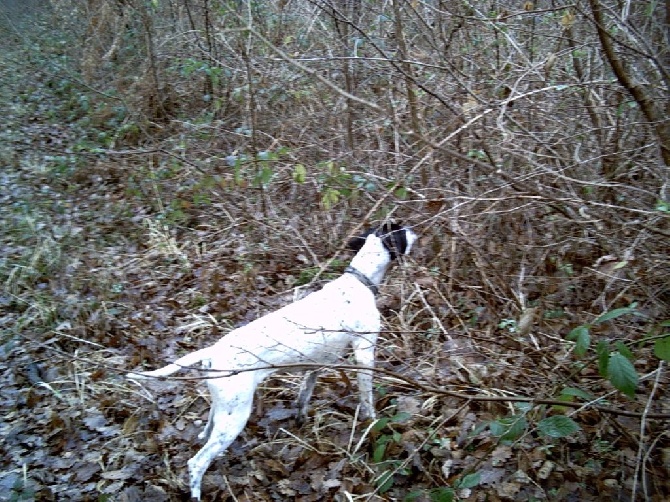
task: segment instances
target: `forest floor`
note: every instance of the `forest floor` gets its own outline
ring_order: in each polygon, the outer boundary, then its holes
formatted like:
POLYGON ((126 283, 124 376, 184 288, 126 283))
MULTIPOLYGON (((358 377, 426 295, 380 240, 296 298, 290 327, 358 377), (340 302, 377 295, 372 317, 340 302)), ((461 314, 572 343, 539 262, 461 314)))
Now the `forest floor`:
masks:
MULTIPOLYGON (((203 384, 194 382, 158 382, 140 386, 122 377, 130 369, 159 367, 176 356, 211 343, 227 331, 290 301, 306 260, 284 243, 297 237, 288 229, 267 247, 266 236, 282 224, 238 212, 202 214, 187 206, 191 219, 186 227, 159 219, 154 189, 181 191, 178 175, 135 183, 145 164, 138 158, 104 154, 89 147, 92 131, 75 111, 82 103, 72 103, 71 80, 65 77, 57 52, 41 52, 14 34, 7 34, 1 57, 0 111, 3 125, 0 135, 0 264, 3 286, 0 296, 0 436, 0 500, 157 501, 187 500, 186 462, 200 447, 198 435, 207 417, 208 398, 203 384)), ((356 390, 347 372, 332 371, 319 381, 310 422, 296 426, 294 402, 301 376, 283 374, 264 383, 250 423, 226 454, 214 462, 203 480, 204 500, 561 500, 623 500, 639 476, 638 418, 583 409, 579 414, 580 432, 559 440, 530 429, 524 403, 472 402, 419 389, 387 374, 376 377, 378 406, 383 420, 374 425, 355 421, 356 390), (498 438, 490 433, 504 416, 508 427, 498 438)), ((524 389, 530 394, 545 395, 532 376, 535 371, 547 371, 544 354, 564 351, 563 340, 547 329, 538 348, 530 351, 503 335, 497 323, 479 324, 477 340, 402 333, 403 299, 423 305, 431 302, 430 294, 415 296, 414 285, 430 290, 432 276, 417 266, 412 288, 402 292, 403 273, 394 271, 381 301, 387 328, 378 355, 380 367, 411 379, 428 380, 444 389, 524 389)), ((650 492, 667 494, 668 446, 655 450, 654 459, 644 459, 650 492)), ((324 261, 335 249, 332 242, 319 243, 319 236, 301 236, 324 261)), ((339 274, 345 262, 335 262, 325 277, 339 274)), ((626 398, 612 394, 609 404, 626 406, 626 398)))

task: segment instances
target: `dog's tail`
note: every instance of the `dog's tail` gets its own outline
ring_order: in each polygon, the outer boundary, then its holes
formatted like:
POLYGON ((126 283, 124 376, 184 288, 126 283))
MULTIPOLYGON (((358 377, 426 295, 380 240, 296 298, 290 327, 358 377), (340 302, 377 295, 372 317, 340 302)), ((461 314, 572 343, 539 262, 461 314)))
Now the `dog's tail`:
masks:
POLYGON ((132 379, 144 379, 168 376, 182 369, 187 369, 197 363, 209 358, 209 347, 208 347, 186 355, 176 360, 175 362, 164 367, 156 370, 144 372, 133 372, 126 374, 126 377, 132 379))

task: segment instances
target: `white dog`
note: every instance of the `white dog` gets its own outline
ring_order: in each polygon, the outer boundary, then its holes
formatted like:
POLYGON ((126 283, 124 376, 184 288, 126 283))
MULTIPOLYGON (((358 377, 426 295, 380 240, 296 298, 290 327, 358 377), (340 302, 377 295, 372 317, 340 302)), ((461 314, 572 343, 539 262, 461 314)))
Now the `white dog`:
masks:
MULTIPOLYGON (((166 367, 153 371, 127 374, 132 379, 164 377, 200 362, 209 370, 207 383, 211 394, 212 404, 207 425, 199 438, 208 440, 204 446, 188 463, 192 498, 200 501, 202 477, 214 458, 228 447, 243 429, 251 413, 255 389, 262 380, 285 365, 294 365, 302 363, 331 364, 342 362, 342 356, 348 346, 352 347, 357 365, 373 368, 375 347, 381 321, 375 301, 375 295, 391 262, 398 256, 408 254, 417 238, 413 231, 395 224, 387 224, 351 241, 348 246, 358 251, 343 275, 325 286, 320 290, 231 332, 215 344, 182 357, 166 367)), ((372 388, 372 371, 359 370, 360 416, 374 418, 375 414, 372 388)), ((310 373, 299 395, 299 420, 306 418, 308 403, 316 381, 317 370, 310 373)))

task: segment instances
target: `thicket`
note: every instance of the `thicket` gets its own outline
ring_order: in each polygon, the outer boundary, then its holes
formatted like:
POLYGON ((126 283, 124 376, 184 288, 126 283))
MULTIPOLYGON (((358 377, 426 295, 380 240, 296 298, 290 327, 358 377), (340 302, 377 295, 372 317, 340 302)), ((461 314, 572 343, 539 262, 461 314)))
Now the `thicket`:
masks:
POLYGON ((667 362, 670 358, 670 197, 670 92, 668 22, 663 2, 598 0, 556 1, 86 0, 26 3, 25 19, 11 1, 2 28, 13 48, 4 55, 2 107, 9 126, 2 134, 3 195, 2 332, 6 408, 17 432, 5 446, 4 479, 16 500, 77 493, 176 500, 183 486, 186 460, 197 447, 195 424, 207 407, 197 387, 172 386, 155 399, 122 381, 116 373, 143 364, 154 368, 183 351, 207 345, 233 327, 290 300, 293 290, 339 274, 346 260, 341 244, 360 227, 391 217, 413 227, 422 237, 412 259, 393 273, 380 300, 386 330, 379 352, 378 405, 382 418, 370 427, 350 425, 355 403, 346 374, 334 372, 322 387, 312 428, 298 431, 288 420, 297 379, 285 375, 265 386, 265 412, 250 423, 247 450, 242 440, 206 476, 205 492, 259 499, 294 497, 306 500, 566 500, 575 492, 579 499, 665 500, 669 495, 670 446, 667 362), (41 436, 48 454, 36 457, 27 445, 41 436), (64 451, 85 451, 87 455, 66 466, 64 451))

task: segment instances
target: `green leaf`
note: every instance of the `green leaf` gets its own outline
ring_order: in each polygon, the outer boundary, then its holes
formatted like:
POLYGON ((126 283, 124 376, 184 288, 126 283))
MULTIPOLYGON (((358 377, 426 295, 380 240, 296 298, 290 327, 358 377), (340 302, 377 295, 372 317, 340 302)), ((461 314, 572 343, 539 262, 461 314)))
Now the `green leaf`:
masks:
POLYGON ((298 183, 304 183, 306 179, 307 170, 303 164, 298 164, 294 166, 293 176, 293 180, 297 182, 298 183))
POLYGON ((326 188, 323 193, 321 201, 323 206, 326 210, 330 210, 339 200, 340 196, 340 191, 336 189, 326 188))
POLYGON ((654 348, 654 353, 658 358, 666 361, 670 361, 670 336, 665 336, 667 337, 660 338, 655 341, 654 348))
POLYGON ((472 158, 479 159, 486 159, 486 155, 484 151, 476 149, 472 149, 467 152, 467 156, 472 158))
POLYGON ((579 425, 569 417, 562 415, 555 415, 541 420, 538 424, 538 429, 543 435, 555 438, 560 438, 568 436, 580 430, 579 425))
POLYGON ((256 176, 254 181, 256 186, 260 186, 267 187, 272 178, 274 173, 271 167, 263 163, 263 165, 259 172, 257 172, 256 176))
POLYGON ((588 326, 586 325, 581 325, 571 330, 566 337, 567 340, 571 341, 575 341, 578 339, 579 335, 583 330, 587 330, 588 332, 588 326))
POLYGON ((571 330, 567 337, 568 340, 575 341, 576 343, 574 350, 575 354, 579 357, 581 357, 585 355, 590 345, 591 338, 589 333, 589 329, 588 325, 581 325, 571 330))
POLYGON ((455 493, 452 488, 445 487, 441 487, 430 491, 430 498, 431 502, 453 502, 455 493))
MULTIPOLYGON (((488 427, 490 428, 491 422, 483 422, 478 425, 470 432, 469 437, 474 437, 481 433, 482 432, 488 427)), ((491 428, 492 432, 494 431, 491 428)))
POLYGON ((390 419, 389 417, 384 417, 379 419, 378 419, 373 426, 371 430, 374 432, 379 432, 389 423, 390 419))
POLYGON ((515 402, 514 404, 513 402, 513 407, 518 410, 518 411, 527 413, 528 412, 533 408, 533 404, 528 402, 515 402))
POLYGON ((407 421, 412 416, 411 413, 405 412, 400 412, 391 417, 391 421, 395 423, 401 423, 407 421))
POLYGON ((393 474, 393 470, 383 472, 379 478, 378 478, 376 483, 378 492, 382 494, 389 490, 393 485, 394 481, 393 474))
POLYGON ((407 198, 408 192, 407 188, 400 186, 395 191, 395 196, 399 199, 404 200, 407 198))
POLYGON ((561 396, 565 396, 576 397, 589 401, 595 398, 590 394, 578 388, 566 387, 561 391, 561 396))
POLYGON ((516 416, 507 417, 492 421, 489 425, 492 434, 501 438, 502 441, 513 441, 519 438, 525 431, 527 427, 527 421, 523 416, 515 415, 516 416))
POLYGON ((614 352, 610 355, 607 370, 607 377, 614 387, 630 397, 633 397, 638 381, 638 376, 632 363, 623 355, 618 352, 614 352))
POLYGON ((277 152, 271 151, 260 151, 257 156, 260 160, 275 161, 279 159, 279 155, 277 152))
POLYGON ((508 426, 500 420, 495 420, 497 421, 492 421, 488 423, 492 435, 498 437, 503 435, 508 430, 508 426))
POLYGON ((607 312, 598 317, 594 322, 594 324, 598 324, 603 322, 617 318, 624 315, 635 313, 637 312, 636 307, 636 302, 630 305, 632 306, 615 309, 607 312))
POLYGON ((468 474, 456 482, 455 488, 462 489, 471 488, 478 485, 480 481, 481 477, 480 472, 468 474))
POLYGON ((403 502, 412 502, 415 500, 420 499, 424 496, 424 491, 422 490, 416 490, 409 493, 403 498, 403 502))
POLYGON ((607 377, 608 373, 609 358, 610 354, 609 344, 604 341, 599 341, 596 347, 596 352, 598 356, 598 364, 599 372, 602 377, 607 377))
POLYGON ((386 447, 388 443, 387 441, 383 441, 378 443, 377 443, 374 449, 373 454, 373 462, 378 463, 382 462, 384 460, 386 447))
POLYGON ((634 356, 630 349, 622 342, 618 340, 615 344, 616 349, 624 356, 631 361, 634 360, 634 356))

